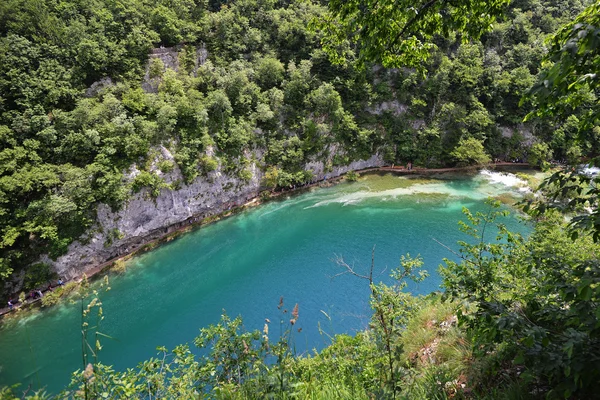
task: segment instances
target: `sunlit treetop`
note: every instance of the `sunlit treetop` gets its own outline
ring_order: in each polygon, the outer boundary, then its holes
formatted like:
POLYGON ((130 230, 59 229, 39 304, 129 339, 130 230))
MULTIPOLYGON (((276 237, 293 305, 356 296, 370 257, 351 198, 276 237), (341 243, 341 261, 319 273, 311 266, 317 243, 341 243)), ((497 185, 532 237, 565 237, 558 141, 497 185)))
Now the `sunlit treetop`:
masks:
POLYGON ((552 117, 563 118, 576 110, 580 112, 582 122, 581 131, 585 133, 600 125, 600 1, 595 1, 571 22, 560 29, 549 41, 549 50, 545 58, 542 71, 537 82, 530 91, 530 95, 537 101, 537 109, 530 115, 536 115, 542 117, 552 117))
POLYGON ((361 61, 375 62, 386 67, 410 67, 421 68, 435 47, 434 38, 437 34, 446 38, 457 34, 462 40, 477 39, 484 33, 490 29, 497 16, 501 15, 504 8, 511 0, 329 0, 329 14, 315 25, 323 31, 322 45, 334 61, 342 63, 345 59, 345 50, 350 43, 357 46, 361 61))
MULTIPOLYGON (((600 1, 596 0, 571 22, 562 27, 548 42, 549 48, 536 84, 530 90, 528 98, 534 100, 536 108, 527 118, 534 116, 562 121, 576 112, 579 123, 579 140, 583 143, 598 144, 600 137, 600 1)), ((533 214, 544 212, 547 207, 555 207, 574 214, 571 222, 573 238, 581 232, 590 232, 595 242, 600 242, 600 176, 583 175, 576 167, 568 170, 555 172, 542 186, 551 202, 539 201, 530 201, 526 209, 532 209, 533 214)), ((596 153, 586 162, 600 166, 600 154, 596 153)))

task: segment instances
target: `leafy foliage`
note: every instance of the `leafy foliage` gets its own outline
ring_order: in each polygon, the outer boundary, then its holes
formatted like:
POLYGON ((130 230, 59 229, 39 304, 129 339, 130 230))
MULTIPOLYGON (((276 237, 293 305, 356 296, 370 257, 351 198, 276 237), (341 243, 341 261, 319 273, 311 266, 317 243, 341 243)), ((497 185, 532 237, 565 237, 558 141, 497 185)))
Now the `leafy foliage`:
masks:
POLYGON ((458 145, 451 154, 459 163, 464 164, 474 164, 479 165, 488 163, 492 160, 485 152, 483 145, 480 141, 474 138, 470 138, 465 140, 460 140, 458 145))
POLYGON ((600 92, 600 2, 594 1, 576 18, 561 28, 549 41, 550 48, 544 60, 543 68, 537 82, 531 89, 530 93, 538 102, 538 108, 535 114, 545 116, 563 117, 578 109, 582 109, 581 127, 582 131, 590 130, 600 125, 598 100, 600 92))
MULTIPOLYGON (((531 160, 544 167, 551 157, 573 163, 598 156, 600 137, 598 126, 598 2, 543 0, 496 1, 330 1, 328 9, 314 1, 157 1, 101 2, 10 0, 0 3, 0 277, 4 283, 25 268, 26 284, 33 288, 52 276, 47 266, 35 263, 43 252, 55 259, 94 224, 96 206, 102 202, 117 210, 135 192, 155 196, 175 185, 164 177, 180 173, 186 183, 218 171, 251 180, 250 163, 255 161, 265 172, 264 184, 269 188, 288 187, 314 179, 306 163, 317 160, 329 168, 380 152, 390 164, 410 161, 424 166, 487 162, 491 156, 509 160, 526 158, 523 137, 531 133, 538 138, 529 152, 531 160), (541 41, 563 25, 550 39, 546 57, 541 41), (156 154, 158 148, 174 155, 167 160, 156 154), (174 55, 172 61, 162 62, 161 51, 174 55), (369 62, 403 68, 385 70, 369 62), (504 11, 504 20, 489 26, 504 11), (306 29, 316 19, 317 31, 306 29), (533 85, 530 97, 519 99, 533 85)), ((329 347, 311 357, 297 357, 292 349, 299 310, 281 314, 279 339, 269 337, 269 321, 262 331, 246 332, 240 319, 223 315, 221 323, 203 329, 194 344, 206 350, 198 359, 187 345, 158 350, 158 356, 122 373, 99 363, 102 311, 98 297, 82 304, 82 367, 62 396, 74 398, 193 398, 203 396, 230 398, 270 398, 477 397, 491 386, 493 399, 509 388, 522 396, 591 397, 598 378, 598 247, 592 241, 600 236, 597 179, 580 174, 559 173, 542 185, 548 201, 537 208, 538 224, 532 240, 526 241, 498 226, 499 240, 489 243, 485 234, 502 214, 491 208, 489 213, 466 214, 469 222, 461 228, 473 238, 460 243, 462 262, 447 262, 443 272, 447 294, 454 297, 460 326, 445 331, 438 327, 414 339, 416 323, 437 300, 415 298, 403 291, 406 277, 419 278, 420 260, 403 259, 394 286, 375 284, 370 276, 373 316, 369 329, 353 337, 337 336, 329 347), (576 213, 573 232, 567 233, 559 216, 545 212, 549 205, 576 213), (436 362, 412 363, 410 354, 434 348, 442 343, 436 362), (581 227, 595 232, 594 238, 583 237, 581 227), (495 377, 497 370, 513 379, 508 382, 495 377)), ((12 389, 2 389, 2 398, 12 398, 12 389)), ((42 391, 28 398, 48 398, 42 391)))
POLYGON ((442 271, 449 295, 458 300, 467 301, 476 307, 472 312, 459 314, 459 318, 473 337, 474 348, 479 352, 479 358, 487 358, 489 354, 499 354, 497 363, 509 363, 509 368, 525 368, 520 378, 524 385, 546 387, 548 397, 555 398, 576 396, 593 397, 600 370, 596 367, 600 356, 597 350, 600 339, 598 305, 598 267, 595 255, 599 248, 588 236, 572 241, 567 233, 561 215, 555 212, 546 213, 538 222, 534 234, 526 241, 499 226, 501 234, 495 243, 488 243, 484 240, 485 228, 494 222, 498 213, 492 210, 487 214, 467 215, 471 225, 464 224, 463 229, 479 240, 474 244, 462 243, 461 251, 463 260, 459 263, 447 261, 442 271))
POLYGON ((313 180, 309 162, 320 161, 328 169, 379 153, 391 164, 453 165, 458 161, 452 154, 463 141, 484 142, 484 152, 497 159, 525 159, 521 133, 530 130, 548 145, 555 158, 575 158, 595 153, 597 146, 593 135, 583 142, 578 139, 579 122, 585 120, 580 107, 573 116, 554 126, 534 120, 524 129, 518 123, 532 109, 528 102, 518 109, 519 97, 533 84, 542 56, 539 40, 583 8, 577 1, 565 7, 558 0, 522 1, 506 9, 506 18, 478 40, 474 40, 502 8, 505 1, 452 3, 438 1, 358 12, 358 2, 344 2, 329 11, 318 2, 237 0, 229 2, 160 1, 152 4, 138 0, 121 3, 60 1, 41 4, 32 0, 9 0, 0 5, 0 257, 0 277, 8 282, 46 253, 53 259, 62 255, 76 238, 83 240, 96 221, 96 208, 101 202, 116 210, 132 195, 153 196, 218 172, 251 180, 251 163, 267 172, 266 186, 284 188, 313 180), (394 62, 416 60, 427 53, 427 61, 419 62, 427 76, 409 69, 389 70, 365 67, 364 49, 380 46, 375 37, 389 31, 399 33, 404 23, 407 27, 399 42, 390 44, 389 52, 414 45, 415 52, 399 53, 394 62), (333 28, 350 29, 363 19, 368 40, 353 46, 343 43, 333 46, 344 54, 345 64, 334 64, 326 52, 332 45, 330 32, 309 30, 310 20, 337 21, 345 15, 358 18, 333 28), (465 35, 438 35, 457 29, 465 35), (387 23, 392 16, 398 23, 387 23))
MULTIPOLYGON (((528 115, 528 119, 535 116, 551 119, 566 119, 567 124, 555 134, 554 142, 571 142, 565 153, 566 161, 571 165, 577 166, 586 155, 591 165, 598 165, 598 142, 600 131, 600 97, 600 2, 594 1, 573 20, 564 26, 550 38, 548 54, 544 58, 543 68, 536 83, 529 92, 529 97, 535 99, 537 106, 536 110, 528 115)), ((542 185, 547 196, 540 201, 530 201, 526 208, 534 213, 544 213, 546 208, 559 208, 575 215, 571 223, 576 229, 571 233, 576 237, 582 232, 591 232, 595 241, 600 240, 600 212, 598 208, 598 177, 585 173, 573 166, 570 170, 557 172, 542 185), (585 207, 588 211, 582 212, 585 207)))
POLYGON ((386 67, 422 67, 422 63, 428 59, 431 51, 435 47, 434 36, 464 35, 465 40, 478 39, 490 26, 509 2, 505 0, 483 1, 475 0, 456 2, 447 2, 434 0, 420 1, 349 1, 333 0, 329 2, 330 17, 318 26, 326 33, 323 39, 324 48, 339 62, 345 59, 345 54, 348 50, 348 42, 356 44, 361 58, 367 60, 379 63, 386 67))

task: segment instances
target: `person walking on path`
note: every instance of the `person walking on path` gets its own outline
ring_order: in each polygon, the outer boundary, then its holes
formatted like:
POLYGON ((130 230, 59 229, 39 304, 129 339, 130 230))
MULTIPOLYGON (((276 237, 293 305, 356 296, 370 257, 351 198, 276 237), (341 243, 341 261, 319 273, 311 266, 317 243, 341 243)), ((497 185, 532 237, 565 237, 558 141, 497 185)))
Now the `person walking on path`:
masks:
POLYGON ((12 310, 13 308, 13 304, 11 300, 9 300, 8 303, 9 310, 12 310))

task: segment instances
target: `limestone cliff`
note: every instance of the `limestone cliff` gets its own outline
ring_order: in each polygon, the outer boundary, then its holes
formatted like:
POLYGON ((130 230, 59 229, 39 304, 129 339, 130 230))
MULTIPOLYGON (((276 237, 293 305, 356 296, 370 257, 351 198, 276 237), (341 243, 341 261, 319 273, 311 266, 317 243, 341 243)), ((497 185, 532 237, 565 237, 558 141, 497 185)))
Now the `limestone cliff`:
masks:
MULTIPOLYGON (((248 181, 244 181, 237 177, 224 174, 220 167, 206 176, 200 177, 188 185, 183 184, 178 190, 162 189, 157 198, 152 198, 146 190, 136 193, 118 212, 112 212, 107 205, 99 205, 97 225, 91 230, 86 240, 74 242, 69 248, 68 253, 53 261, 48 259, 44 260, 52 265, 58 274, 69 279, 73 278, 117 256, 126 254, 151 240, 159 238, 183 225, 192 223, 196 219, 218 214, 235 205, 240 205, 257 196, 260 192, 263 172, 256 162, 249 166, 253 177, 248 181)), ((332 167, 328 172, 323 162, 315 161, 307 164, 305 169, 313 171, 315 181, 339 176, 351 170, 357 170, 385 165, 380 156, 376 155, 366 160, 355 161, 345 166, 332 167)), ((167 182, 183 181, 182 173, 176 168, 162 178, 167 182)), ((167 149, 161 148, 163 156, 170 157, 167 149)))

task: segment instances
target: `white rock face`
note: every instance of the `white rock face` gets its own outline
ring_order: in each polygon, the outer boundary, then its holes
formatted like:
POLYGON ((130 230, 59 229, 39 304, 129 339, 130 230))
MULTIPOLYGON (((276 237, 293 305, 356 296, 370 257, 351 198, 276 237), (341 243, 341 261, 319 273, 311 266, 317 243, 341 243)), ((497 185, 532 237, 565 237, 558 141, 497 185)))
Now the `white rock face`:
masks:
MULTIPOLYGON (((64 278, 72 279, 118 256, 127 254, 146 243, 203 218, 221 213, 231 207, 243 204, 260 194, 263 171, 254 161, 248 168, 253 173, 249 182, 223 174, 220 167, 206 176, 197 178, 191 185, 182 184, 178 190, 162 189, 157 198, 151 198, 147 189, 135 194, 119 212, 113 212, 107 205, 101 204, 97 211, 98 217, 97 224, 88 232, 87 239, 74 242, 69 247, 68 253, 53 261, 46 256, 39 260, 53 266, 57 273, 64 278)), ((306 165, 305 169, 312 169, 315 181, 337 177, 351 170, 357 170, 385 165, 380 156, 374 156, 366 160, 354 161, 347 166, 333 167, 327 173, 323 162, 312 162, 306 165)), ((161 59, 164 70, 171 69, 178 71, 180 47, 162 48, 153 49, 150 55, 142 87, 146 92, 157 93, 160 78, 150 79, 149 74, 150 59, 161 59)), ((177 166, 170 172, 164 173, 159 170, 158 163, 161 159, 174 162, 174 157, 166 147, 159 145, 157 155, 149 171, 158 175, 167 183, 184 182, 183 176, 177 166)), ((407 107, 394 101, 376 107, 377 114, 389 110, 397 114, 403 113, 407 107)), ((206 61, 208 54, 203 46, 196 50, 193 74, 206 61)), ((93 85, 89 90, 91 95, 106 86, 112 85, 112 81, 108 77, 93 85)), ((263 150, 246 151, 244 157, 248 159, 262 160, 263 150)), ((134 165, 124 173, 127 180, 133 180, 141 171, 134 165)), ((327 150, 329 164, 338 150, 335 145, 327 150)), ((206 151, 207 156, 214 157, 214 149, 210 148, 206 151)))
POLYGON ((383 166, 385 163, 379 155, 374 155, 367 160, 361 160, 352 162, 345 166, 334 166, 330 172, 326 172, 324 164, 322 162, 314 161, 307 164, 305 168, 307 170, 312 170, 314 175, 313 180, 317 181, 337 177, 350 171, 383 166))
MULTIPOLYGON (((173 47, 166 47, 156 48, 152 50, 149 56, 149 61, 146 66, 146 70, 144 78, 141 85, 143 90, 149 93, 157 93, 161 78, 155 78, 151 79, 149 75, 149 66, 152 59, 160 59, 164 67, 163 71, 171 69, 177 72, 180 66, 179 54, 183 46, 175 46, 173 47)), ((208 53, 204 45, 196 49, 194 61, 194 66, 191 72, 195 75, 199 67, 205 63, 208 57, 208 53)))
POLYGON ((367 111, 373 114, 380 115, 389 110, 393 115, 398 116, 403 114, 407 112, 409 106, 402 104, 397 100, 392 101, 385 101, 379 104, 374 105, 374 106, 367 109, 367 111))
POLYGON ((531 146, 534 142, 535 138, 531 130, 527 126, 523 124, 519 124, 516 129, 511 128, 503 126, 497 126, 500 130, 502 136, 508 138, 512 137, 515 133, 519 133, 523 138, 522 145, 527 147, 531 146))
MULTIPOLYGON (((71 279, 117 256, 126 254, 151 240, 159 238, 187 224, 193 223, 195 219, 199 219, 220 213, 235 205, 241 205, 259 195, 263 173, 256 163, 249 166, 253 178, 248 182, 221 173, 220 168, 212 172, 206 177, 200 177, 190 185, 183 185, 177 190, 162 189, 158 197, 154 199, 149 196, 147 191, 143 190, 132 197, 128 203, 118 212, 112 212, 108 206, 103 204, 98 207, 98 217, 97 226, 92 229, 88 241, 74 242, 69 248, 68 253, 54 261, 48 259, 42 260, 51 264, 60 276, 71 279), (113 240, 107 240, 112 234, 113 240)), ((380 156, 376 155, 368 159, 353 162, 346 166, 335 167, 327 173, 322 162, 310 162, 305 169, 312 169, 316 180, 336 177, 351 170, 357 170, 385 165, 380 156)), ((163 176, 167 182, 184 181, 181 173, 176 166, 173 171, 163 176)), ((169 157, 161 148, 162 155, 169 157)))

